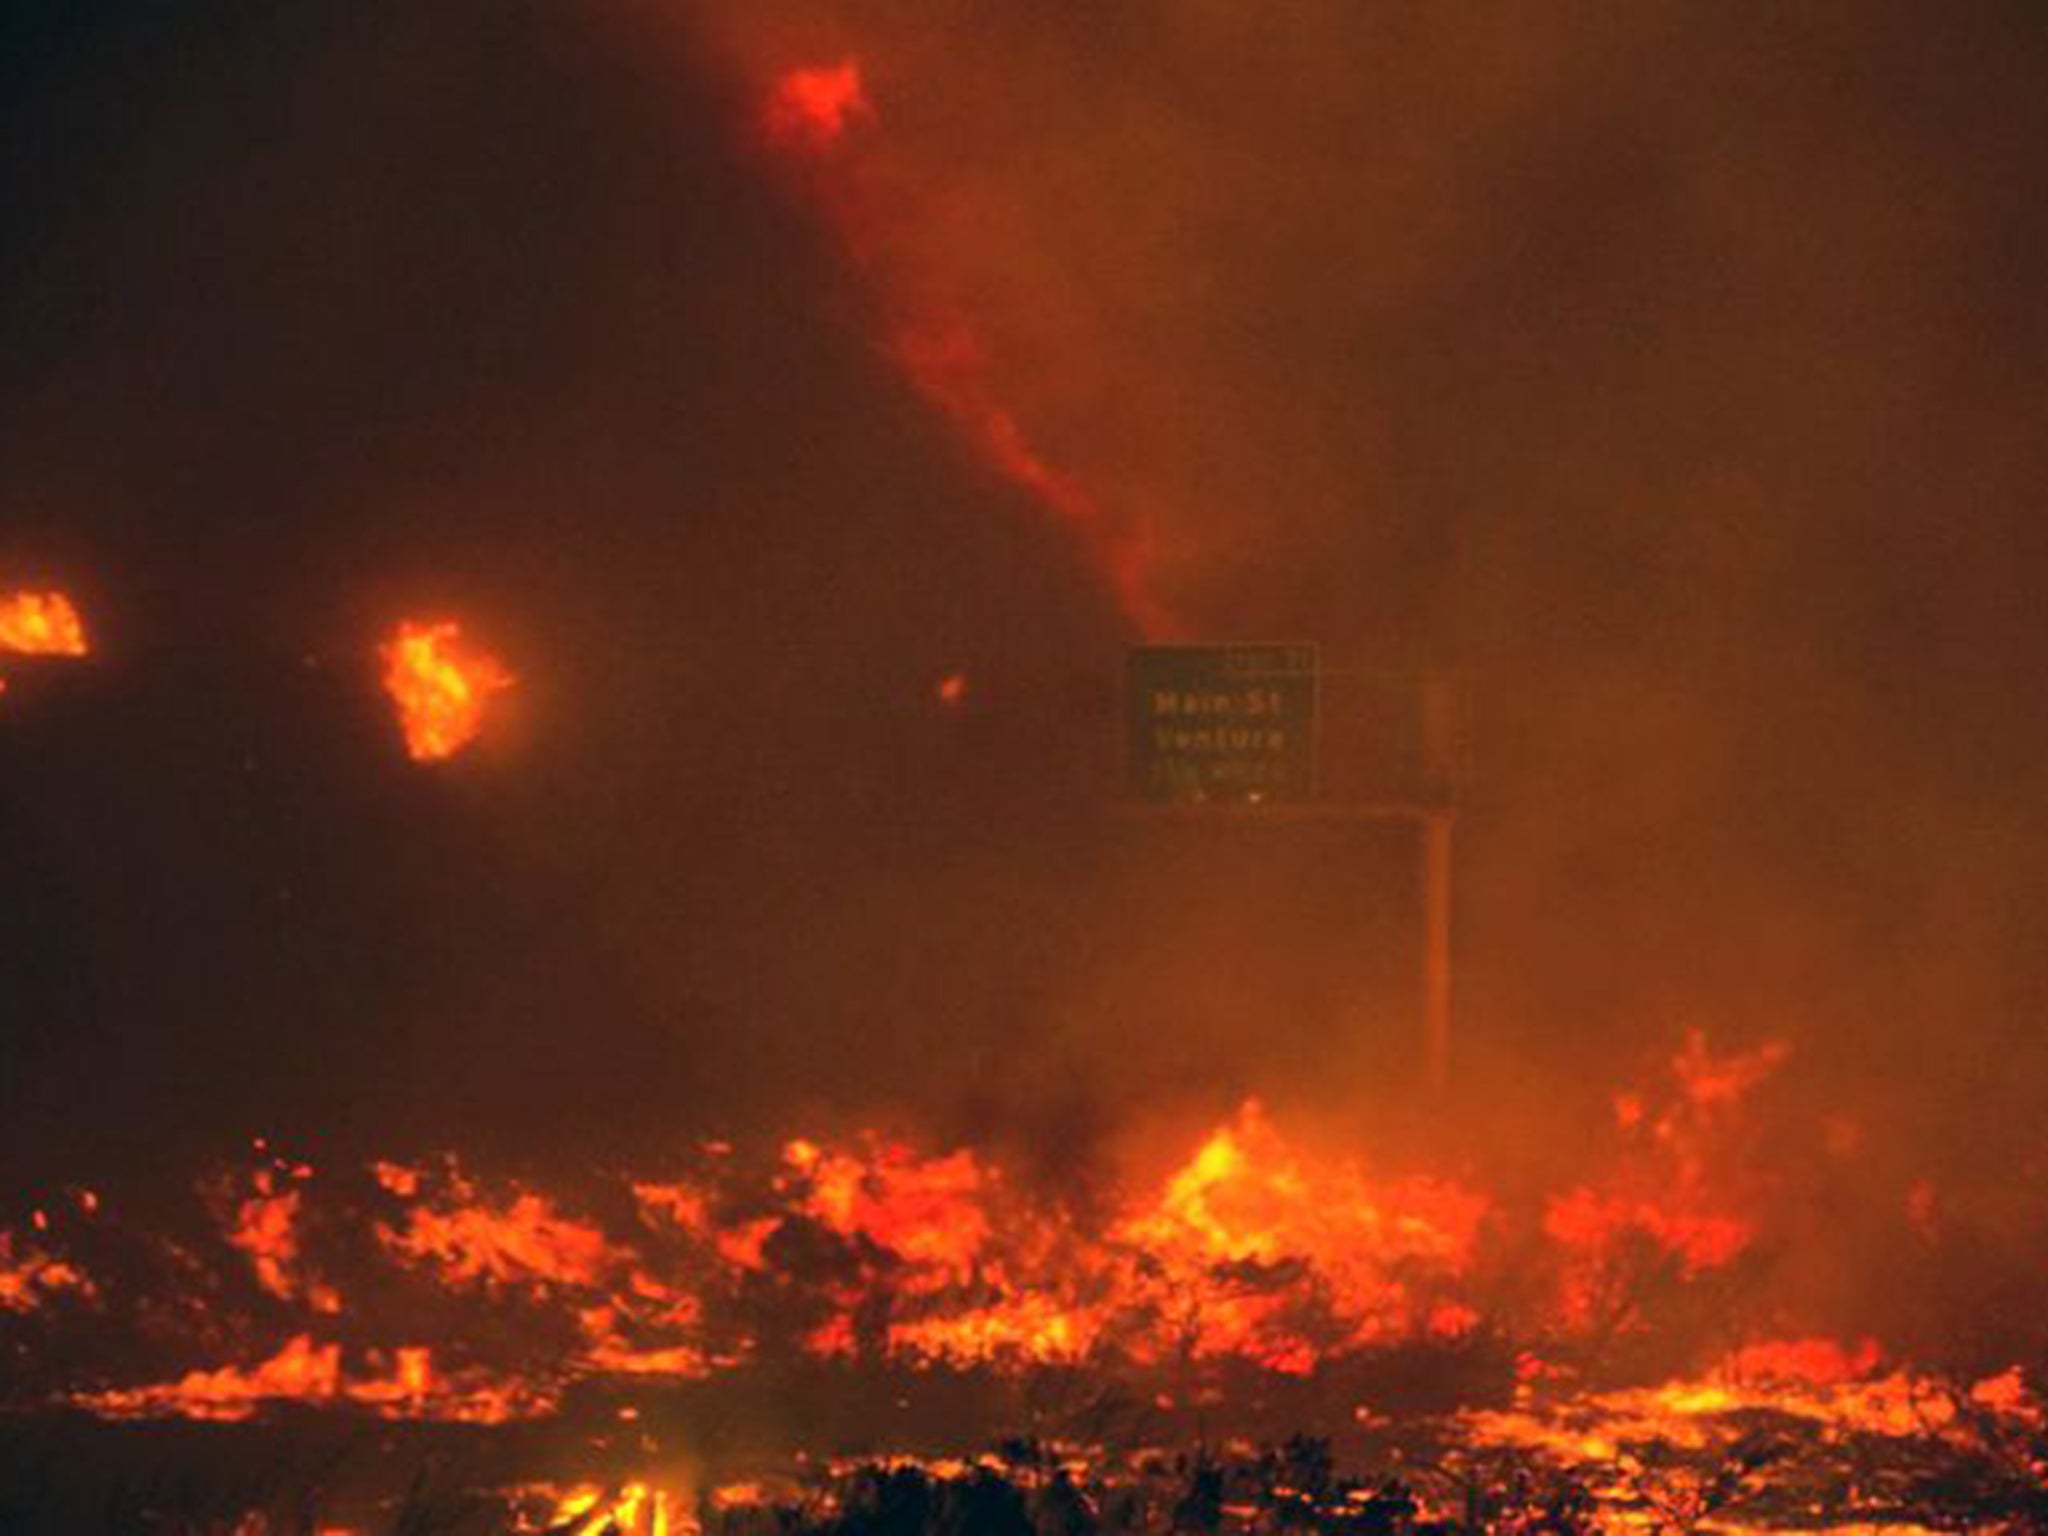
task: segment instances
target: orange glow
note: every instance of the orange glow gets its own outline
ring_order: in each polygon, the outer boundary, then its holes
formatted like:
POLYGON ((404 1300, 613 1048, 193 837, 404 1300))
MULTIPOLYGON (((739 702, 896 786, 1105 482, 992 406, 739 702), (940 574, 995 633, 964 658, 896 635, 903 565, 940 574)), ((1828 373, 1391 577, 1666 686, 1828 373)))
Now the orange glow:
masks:
POLYGON ((1057 467, 1035 447, 1023 423, 1001 397, 982 350, 963 318, 946 312, 930 295, 915 299, 900 295, 903 311, 887 348, 902 374, 923 397, 953 423, 986 464, 1037 501, 1075 534, 1099 565, 1127 617, 1145 635, 1158 638, 1173 628, 1150 594, 1148 564, 1143 541, 1128 530, 1115 526, 1095 497, 1074 477, 1057 467))
POLYGON ((1130 516, 1116 514, 1045 452, 998 382, 969 311, 929 264, 906 260, 892 232, 915 214, 903 205, 901 187, 876 174, 874 166, 848 150, 846 129, 852 121, 875 119, 856 58, 833 65, 787 68, 769 89, 763 112, 769 142, 806 165, 805 186, 837 229, 845 250, 876 286, 883 315, 881 349, 909 385, 947 422, 984 466, 1023 492, 1063 525, 1096 568, 1130 624, 1148 637, 1164 637, 1176 629, 1151 592, 1148 543, 1130 516))
POLYGON ((1868 1378, 1877 1372, 1883 1354, 1875 1340, 1867 1339, 1852 1347, 1827 1337, 1765 1340, 1739 1348, 1725 1360, 1723 1368, 1734 1379, 1806 1382, 1817 1386, 1868 1378))
POLYGON ((79 656, 87 654, 89 649, 82 620, 68 596, 59 591, 18 591, 0 596, 0 651, 28 654, 79 656))
POLYGON ((409 755, 417 762, 445 760, 465 748, 481 731, 492 696, 514 685, 515 678, 495 657, 463 641, 459 625, 450 620, 427 622, 405 621, 381 648, 385 689, 397 708, 409 755))
POLYGON ((955 671, 943 676, 936 686, 935 692, 940 704, 949 709, 957 709, 966 701, 969 691, 968 679, 964 673, 955 671))
POLYGON ((1688 1031, 1683 1047, 1673 1063, 1673 1071, 1685 1099, 1700 1112, 1714 1112, 1732 1107, 1781 1067, 1791 1052, 1785 1041, 1768 1042, 1752 1050, 1718 1057, 1710 1052, 1702 1031, 1688 1031))
POLYGON ((835 65, 793 68, 782 75, 774 87, 765 112, 765 127, 772 142, 788 147, 816 152, 840 140, 852 121, 872 115, 857 59, 848 58, 835 65))
POLYGON ((309 1334, 291 1337, 276 1353, 251 1367, 230 1366, 190 1372, 172 1382, 79 1395, 76 1403, 111 1417, 175 1416, 214 1421, 244 1421, 274 1402, 349 1404, 389 1417, 439 1418, 467 1422, 500 1422, 547 1410, 553 1402, 522 1385, 460 1385, 437 1381, 428 1348, 411 1347, 395 1350, 387 1363, 372 1362, 372 1372, 358 1376, 345 1372, 341 1345, 316 1343, 309 1334))

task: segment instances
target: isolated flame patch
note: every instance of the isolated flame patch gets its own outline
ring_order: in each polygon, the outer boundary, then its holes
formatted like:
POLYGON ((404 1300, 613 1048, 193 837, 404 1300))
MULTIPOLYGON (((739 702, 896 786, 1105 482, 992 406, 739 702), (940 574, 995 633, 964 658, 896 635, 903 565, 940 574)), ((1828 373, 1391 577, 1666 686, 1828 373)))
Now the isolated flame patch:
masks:
POLYGON ((464 641, 458 623, 442 620, 429 622, 404 621, 381 649, 384 687, 397 709, 409 756, 417 762, 445 760, 466 748, 481 732, 492 696, 512 686, 516 679, 496 657, 464 641))
POLYGON ((0 595, 0 651, 26 654, 80 656, 88 653, 89 648, 83 623, 76 608, 68 596, 60 591, 22 591, 0 595))

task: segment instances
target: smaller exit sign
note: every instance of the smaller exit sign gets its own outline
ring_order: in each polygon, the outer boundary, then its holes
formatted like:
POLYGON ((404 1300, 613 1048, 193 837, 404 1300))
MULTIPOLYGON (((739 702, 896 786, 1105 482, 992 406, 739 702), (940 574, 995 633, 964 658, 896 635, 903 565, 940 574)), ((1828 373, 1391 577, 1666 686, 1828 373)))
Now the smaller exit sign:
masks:
POLYGON ((1127 671, 1127 776, 1129 793, 1142 800, 1167 803, 1252 803, 1307 800, 1315 795, 1318 653, 1313 643, 1143 646, 1130 650, 1127 671))

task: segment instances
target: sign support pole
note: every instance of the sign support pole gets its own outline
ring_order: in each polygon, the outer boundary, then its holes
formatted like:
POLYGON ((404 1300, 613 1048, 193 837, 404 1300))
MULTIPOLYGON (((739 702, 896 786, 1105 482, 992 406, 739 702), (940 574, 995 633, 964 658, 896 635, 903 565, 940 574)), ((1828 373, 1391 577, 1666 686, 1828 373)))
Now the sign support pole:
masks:
POLYGON ((1448 1081, 1452 1017, 1452 975, 1451 952, 1453 843, 1453 815, 1449 809, 1433 809, 1422 819, 1421 830, 1423 919, 1423 1011, 1425 1081, 1431 1093, 1442 1093, 1448 1081))
POLYGON ((1432 803, 1422 817, 1423 1009, 1425 1081, 1430 1093, 1441 1094, 1448 1084, 1452 1023, 1453 838, 1455 787, 1460 778, 1458 713, 1455 693, 1448 675, 1434 670, 1422 675, 1420 694, 1420 741, 1422 765, 1432 803))

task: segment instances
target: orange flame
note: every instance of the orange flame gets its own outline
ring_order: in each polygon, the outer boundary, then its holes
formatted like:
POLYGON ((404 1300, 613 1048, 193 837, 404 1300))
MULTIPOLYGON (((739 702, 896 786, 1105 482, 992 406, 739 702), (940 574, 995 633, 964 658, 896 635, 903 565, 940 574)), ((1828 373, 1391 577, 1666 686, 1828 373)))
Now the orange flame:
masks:
POLYGON ((291 1337, 275 1354, 251 1367, 227 1366, 212 1370, 194 1370, 171 1382, 78 1395, 75 1402, 111 1417, 177 1416, 214 1421, 241 1421, 276 1402, 352 1404, 386 1417, 438 1418, 466 1422, 500 1422, 546 1410, 552 1403, 523 1384, 467 1385, 438 1381, 428 1348, 415 1346, 392 1350, 388 1363, 372 1374, 357 1377, 344 1369, 342 1346, 302 1334, 291 1337))
MULTIPOLYGON (((451 1158, 359 1170, 370 1205, 349 1202, 346 1179, 273 1158, 252 1178, 204 1186, 233 1260, 252 1266, 270 1317, 284 1308, 299 1338, 273 1359, 78 1401, 114 1413, 242 1414, 278 1396, 354 1402, 394 1416, 481 1416, 554 1399, 578 1378, 693 1378, 782 1355, 1007 1370, 1084 1364, 1174 1370, 1236 1363, 1300 1377, 1376 1349, 1490 1338, 1505 1325, 1545 1353, 1656 1326, 1662 1297, 1769 1248, 1774 1231, 1740 1159, 1739 1106, 1785 1056, 1781 1048, 1721 1057, 1692 1040, 1663 1082, 1632 1097, 1618 1160, 1600 1179, 1503 1204, 1451 1180, 1391 1174, 1285 1134, 1257 1103, 1248 1103, 1153 1180, 1094 1194, 1084 1212, 1010 1179, 1002 1166, 967 1148, 928 1152, 872 1132, 843 1140, 794 1140, 747 1160, 721 1145, 655 1180, 622 1180, 597 1214, 515 1180, 474 1178, 451 1158), (428 1297, 456 1378, 407 1350, 428 1297), (383 1271, 351 1272, 345 1308, 317 1271, 349 1251, 383 1271), (380 1342, 349 1358, 324 1343, 347 1318, 348 1340, 380 1342)), ((1859 1394, 1873 1420, 1893 1411, 1876 1346, 1794 1337, 1749 1345, 1727 1359, 1717 1379, 1610 1406, 1613 1415, 1654 1414, 1676 1436, 1724 1403, 1859 1394)), ((0 1233, 0 1313, 34 1314, 61 1291, 103 1298, 102 1279, 0 1233)), ((1579 1391, 1572 1368, 1526 1352, 1519 1376, 1527 1392, 1579 1391)), ((72 1216, 53 1204, 28 1237, 40 1245, 72 1216)))
POLYGON ((68 596, 58 591, 23 591, 0 596, 0 650, 24 654, 81 656, 87 654, 89 649, 82 620, 68 596))
POLYGON ((1148 1256, 1148 1269, 1162 1277, 1187 1325, 1181 1344, 1194 1357, 1239 1354, 1291 1375, 1311 1371, 1326 1351, 1417 1333, 1439 1333, 1464 1327, 1462 1315, 1429 1290, 1428 1279, 1447 1280, 1466 1269, 1489 1205, 1484 1196, 1432 1179, 1375 1180, 1349 1162, 1313 1160, 1280 1137, 1256 1102, 1246 1104, 1232 1123, 1212 1135, 1171 1179, 1155 1205, 1126 1222, 1118 1235, 1148 1256), (1299 1272, 1315 1277, 1311 1287, 1284 1283, 1299 1272))
POLYGON ((403 1227, 380 1227, 379 1235, 389 1251, 411 1263, 432 1267, 448 1284, 496 1289, 523 1287, 545 1292, 550 1286, 592 1287, 625 1259, 596 1227, 561 1214, 544 1197, 523 1191, 501 1206, 493 1206, 460 1177, 452 1180, 447 1200, 415 1206, 403 1227))
POLYGON ((18 1248, 13 1234, 0 1229, 0 1311, 27 1312, 37 1308, 51 1295, 68 1291, 89 1295, 91 1288, 84 1274, 74 1266, 34 1247, 24 1246, 18 1248))
MULTIPOLYGON (((275 1171, 269 1168, 257 1170, 251 1194, 236 1202, 225 1226, 226 1241, 248 1257, 260 1287, 275 1298, 287 1301, 304 1298, 317 1313, 332 1315, 342 1311, 341 1297, 332 1287, 305 1273, 300 1232, 305 1203, 300 1188, 280 1185, 275 1171)), ((289 1170, 296 1179, 310 1178, 311 1169, 289 1170)))
POLYGON ((450 620, 427 622, 405 621, 381 648, 385 689, 397 707, 409 755, 417 762, 445 760, 465 748, 481 731, 491 696, 512 686, 515 678, 495 657, 463 642, 459 625, 450 620))

